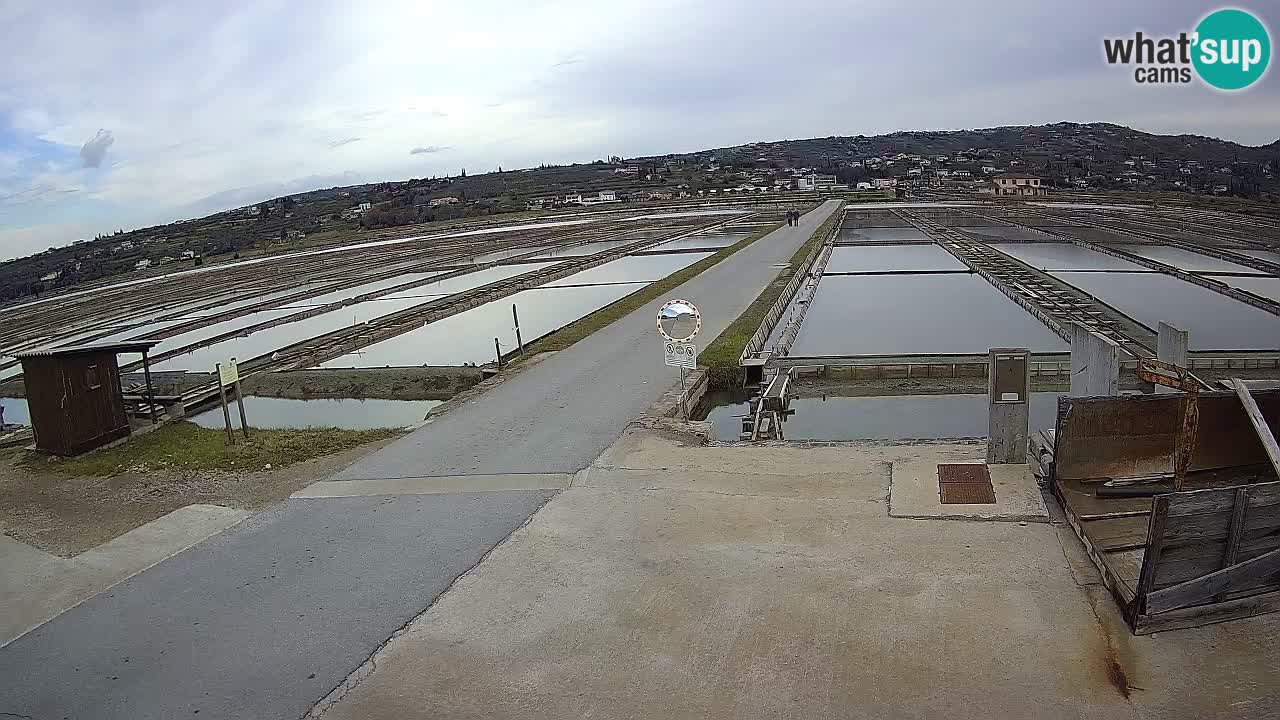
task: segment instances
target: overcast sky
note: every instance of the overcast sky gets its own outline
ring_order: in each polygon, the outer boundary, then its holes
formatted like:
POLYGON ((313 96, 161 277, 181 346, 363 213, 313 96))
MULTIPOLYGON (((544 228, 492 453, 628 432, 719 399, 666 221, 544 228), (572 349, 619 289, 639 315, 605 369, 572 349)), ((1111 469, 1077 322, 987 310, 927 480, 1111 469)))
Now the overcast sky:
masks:
MULTIPOLYGON (((1247 92, 1226 95, 1200 86, 1139 87, 1130 72, 1103 63, 1102 37, 1190 30, 1214 5, 1176 0, 1136 2, 921 2, 650 0, 616 3, 587 0, 449 1, 254 0, 246 2, 0 0, 0 41, 6 60, 0 71, 0 259, 23 255, 86 236, 201 215, 287 193, 343 184, 519 167, 701 149, 761 140, 1070 121, 1122 123, 1152 132, 1205 134, 1257 145, 1280 136, 1280 96, 1274 71, 1247 92)), ((1274 5, 1244 3, 1275 29, 1274 5)))

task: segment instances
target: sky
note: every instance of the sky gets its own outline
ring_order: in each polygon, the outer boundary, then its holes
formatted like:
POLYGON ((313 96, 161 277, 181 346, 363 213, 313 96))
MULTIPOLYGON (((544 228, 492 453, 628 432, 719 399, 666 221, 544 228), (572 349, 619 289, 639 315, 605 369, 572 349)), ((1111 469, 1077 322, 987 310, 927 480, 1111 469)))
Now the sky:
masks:
MULTIPOLYGON (((1280 138, 1280 85, 1274 70, 1247 91, 1226 94, 1200 85, 1138 86, 1129 70, 1104 63, 1102 38, 1189 31, 1214 5, 1176 0, 1045 2, 926 2, 654 0, 619 4, 592 0, 480 0, 464 3, 427 0, 198 1, 190 0, 0 0, 0 39, 7 61, 0 69, 0 260, 102 233, 196 217, 290 193, 338 185, 505 169, 707 149, 763 140, 1060 122, 1113 122, 1156 133, 1196 133, 1258 146, 1280 138)), ((1276 32, 1280 11, 1259 2, 1233 5, 1251 10, 1276 32)))

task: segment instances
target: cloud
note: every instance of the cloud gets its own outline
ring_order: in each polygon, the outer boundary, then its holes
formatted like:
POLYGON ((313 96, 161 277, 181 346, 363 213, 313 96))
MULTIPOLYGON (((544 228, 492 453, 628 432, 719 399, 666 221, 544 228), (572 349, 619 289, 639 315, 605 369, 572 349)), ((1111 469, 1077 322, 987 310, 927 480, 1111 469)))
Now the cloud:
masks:
POLYGON ((787 4, 692 0, 600 4, 597 0, 488 4, 373 0, 356 10, 342 0, 314 0, 304 12, 280 2, 187 3, 131 0, 99 13, 88 3, 18 0, 21 12, 0 11, 0 46, 12 57, 42 58, 19 72, 0 73, 0 203, 0 228, 49 227, 23 236, 25 242, 63 242, 143 221, 160 222, 269 197, 292 178, 328 178, 353 170, 369 181, 397 180, 476 167, 521 167, 698 150, 762 140, 1061 121, 1109 121, 1162 131, 1207 134, 1255 144, 1274 141, 1280 86, 1274 72, 1247 92, 1223 95, 1198 85, 1138 88, 1130 72, 1105 65, 1101 38, 1187 30, 1203 13, 1203 4, 1187 0, 1013 4, 986 15, 949 0, 919 0, 907 14, 884 3, 841 3, 801 0, 802 13, 787 4), (449 27, 423 52, 422 27, 449 27), (894 42, 908 36, 921 51, 902 55, 894 42), (798 74, 784 60, 804 56, 807 70, 798 74), (70 222, 90 224, 80 236, 70 222))
POLYGON ((100 167, 107 151, 114 141, 114 137, 111 131, 99 129, 94 137, 83 144, 80 150, 80 155, 84 168, 96 168, 100 167))

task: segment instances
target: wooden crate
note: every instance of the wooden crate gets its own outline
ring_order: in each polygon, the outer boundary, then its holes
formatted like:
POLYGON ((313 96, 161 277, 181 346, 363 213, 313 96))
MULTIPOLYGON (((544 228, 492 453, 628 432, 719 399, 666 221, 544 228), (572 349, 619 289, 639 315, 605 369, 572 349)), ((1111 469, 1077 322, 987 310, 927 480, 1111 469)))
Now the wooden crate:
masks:
MULTIPOLYGON (((1061 399, 1050 471, 1053 487, 1072 525, 1136 634, 1194 626, 1280 610, 1280 484, 1239 400, 1231 393, 1208 393, 1201 395, 1201 429, 1193 453, 1185 491, 1169 491, 1143 498, 1098 498, 1094 493, 1099 484, 1108 480, 1170 473, 1180 399, 1178 395, 1061 399)), ((1280 391, 1255 393, 1263 415, 1274 430, 1280 413, 1280 391)))

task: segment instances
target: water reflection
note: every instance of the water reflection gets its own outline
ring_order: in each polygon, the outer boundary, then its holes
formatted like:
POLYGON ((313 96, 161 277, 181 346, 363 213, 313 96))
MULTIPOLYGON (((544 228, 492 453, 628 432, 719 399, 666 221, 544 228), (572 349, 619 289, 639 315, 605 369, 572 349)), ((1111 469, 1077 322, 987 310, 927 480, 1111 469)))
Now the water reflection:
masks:
POLYGON ((932 244, 914 245, 860 246, 842 246, 833 248, 825 272, 866 272, 947 270, 966 271, 967 267, 942 247, 932 244))
POLYGON ((1143 257, 1159 261, 1183 270, 1195 272, 1236 272, 1254 274, 1265 274, 1258 270, 1214 257, 1197 253, 1176 247, 1139 244, 1117 244, 1112 247, 1143 257))
POLYGON ((364 367, 406 367, 428 365, 483 364, 495 360, 494 337, 499 338, 504 354, 517 349, 511 305, 517 305, 520 318, 522 338, 526 343, 555 330, 643 287, 646 283, 619 284, 566 287, 545 287, 526 290, 423 326, 415 330, 325 363, 323 367, 339 368, 364 367))
POLYGON ((990 243, 991 247, 1007 254, 1041 270, 1115 270, 1139 272, 1146 272, 1146 268, 1130 261, 1069 243, 990 243))
MULTIPOLYGON (((430 410, 443 402, 434 400, 343 399, 292 399, 246 396, 244 400, 249 427, 266 428, 288 428, 333 427, 352 429, 397 428, 421 422, 430 410)), ((202 427, 220 429, 225 427, 222 409, 218 407, 192 417, 191 421, 202 427)), ((240 427, 237 407, 230 407, 233 427, 240 427)))
POLYGON ((838 235, 838 242, 881 242, 890 241, 894 242, 911 241, 928 241, 928 237, 920 230, 910 226, 905 227, 842 227, 838 235))
MULTIPOLYGON (((211 371, 215 363, 234 357, 241 361, 267 354, 292 344, 344 328, 360 324, 431 301, 445 294, 451 294, 522 274, 536 268, 546 266, 523 264, 496 267, 443 280, 344 307, 304 319, 261 330, 248 335, 230 338, 156 364, 155 368, 161 370, 211 371)), ((297 313, 300 309, 264 311, 190 332, 162 342, 154 352, 162 352, 222 333, 288 314, 297 313)))
POLYGON ((1087 292, 1152 329, 1157 328, 1159 322, 1165 322, 1190 332, 1190 349, 1195 350, 1280 350, 1280 317, 1172 276, 1155 273, 1120 273, 1098 274, 1062 272, 1050 274, 1087 292))
POLYGON ((3 408, 3 423, 9 425, 30 425, 30 417, 27 402, 25 398, 0 398, 0 408, 3 408))
MULTIPOLYGON (((988 432, 988 394, 968 394, 846 397, 836 396, 795 398, 790 405, 795 412, 783 425, 785 437, 790 440, 840 441, 872 439, 889 440, 985 437, 988 432)), ((707 403, 714 405, 706 417, 713 425, 715 439, 723 441, 738 441, 741 430, 741 417, 748 412, 747 397, 723 394, 712 396, 707 403)), ((1032 430, 1051 429, 1055 424, 1058 392, 1034 392, 1030 404, 1030 423, 1032 430)))
POLYGON ((790 354, 797 356, 935 353, 986 353, 991 347, 1026 347, 1037 352, 1066 350, 1067 343, 980 277, 964 274, 876 276, 824 276, 790 354))

